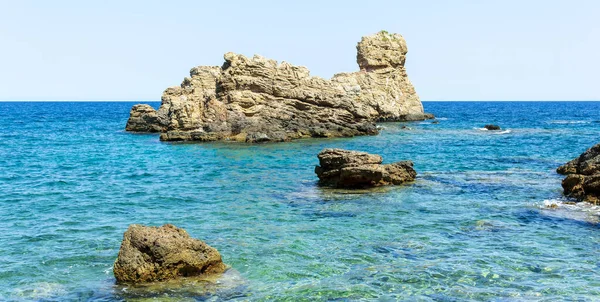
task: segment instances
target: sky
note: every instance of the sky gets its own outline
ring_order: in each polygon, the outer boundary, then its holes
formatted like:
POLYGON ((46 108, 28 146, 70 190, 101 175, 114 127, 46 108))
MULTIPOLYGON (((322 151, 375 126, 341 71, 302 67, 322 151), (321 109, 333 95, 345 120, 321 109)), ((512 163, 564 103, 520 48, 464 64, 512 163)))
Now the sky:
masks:
POLYGON ((335 73, 356 71, 356 44, 362 36, 385 30, 405 36, 409 50, 406 65, 409 76, 422 100, 428 101, 477 100, 600 100, 600 1, 567 0, 437 1, 348 1, 259 1, 179 1, 127 0, 115 1, 54 1, 0 0, 0 100, 134 100, 159 101, 163 90, 168 87, 179 85, 192 67, 200 65, 222 65, 224 53, 231 51, 249 56, 255 54, 309 68, 312 75, 329 78, 335 73))

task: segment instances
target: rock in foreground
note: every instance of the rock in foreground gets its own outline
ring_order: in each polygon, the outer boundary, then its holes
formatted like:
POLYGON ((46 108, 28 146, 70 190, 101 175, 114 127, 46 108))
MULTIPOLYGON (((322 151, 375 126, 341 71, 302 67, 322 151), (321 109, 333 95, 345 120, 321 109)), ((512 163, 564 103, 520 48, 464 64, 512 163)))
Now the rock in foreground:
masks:
POLYGON ((223 273, 226 269, 226 265, 221 261, 221 256, 217 250, 201 241, 190 237, 186 231, 169 224, 158 227, 149 227, 135 224, 130 226, 124 234, 121 246, 113 271, 118 283, 133 283, 161 281, 183 277, 217 273, 223 273))
POLYGON ((360 68, 358 72, 337 74, 329 80, 311 76, 307 68, 256 56, 250 58, 234 53, 225 53, 223 66, 202 66, 193 68, 179 87, 172 87, 165 90, 159 110, 155 113, 132 109, 130 121, 126 130, 135 131, 160 128, 162 141, 205 141, 228 140, 248 142, 281 141, 310 137, 345 137, 377 134, 376 121, 406 121, 433 118, 423 112, 423 107, 413 86, 409 80, 404 66, 407 52, 406 42, 402 36, 382 31, 374 35, 362 38, 357 47, 357 62, 360 68))
POLYGON ((564 190, 564 195, 575 198, 580 201, 586 201, 594 203, 598 203, 600 200, 600 144, 597 144, 580 155, 579 157, 572 160, 557 169, 557 173, 568 176, 562 181, 562 186, 564 190))
POLYGON ((319 164, 321 165, 315 167, 315 172, 319 178, 320 185, 342 188, 357 188, 372 187, 386 185, 398 185, 415 179, 417 174, 413 167, 413 163, 409 161, 403 161, 395 163, 382 165, 382 156, 362 152, 339 149, 325 149, 318 154, 319 164))

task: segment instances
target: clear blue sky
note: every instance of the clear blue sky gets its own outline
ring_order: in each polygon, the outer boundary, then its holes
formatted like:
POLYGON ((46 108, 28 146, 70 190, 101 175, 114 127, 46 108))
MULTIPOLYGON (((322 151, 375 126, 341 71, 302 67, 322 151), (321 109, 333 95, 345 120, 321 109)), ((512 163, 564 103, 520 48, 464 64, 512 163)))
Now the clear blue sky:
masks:
POLYGON ((372 1, 153 1, 54 1, 0 0, 0 100, 158 100, 165 87, 178 85, 191 67, 199 65, 222 65, 224 52, 233 51, 250 56, 254 53, 308 67, 313 75, 329 78, 336 72, 357 70, 355 47, 361 36, 385 30, 402 34, 408 42, 407 71, 422 100, 600 100, 600 1, 511 1, 372 1))

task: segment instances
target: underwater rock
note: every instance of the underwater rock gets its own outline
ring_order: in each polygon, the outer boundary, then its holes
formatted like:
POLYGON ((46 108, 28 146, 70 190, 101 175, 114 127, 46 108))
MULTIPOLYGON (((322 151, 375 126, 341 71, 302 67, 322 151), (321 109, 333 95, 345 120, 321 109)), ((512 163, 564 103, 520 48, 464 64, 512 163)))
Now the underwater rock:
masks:
POLYGON ((382 165, 382 157, 364 152, 352 151, 340 149, 325 149, 318 154, 319 166, 315 166, 315 172, 318 176, 320 185, 342 188, 357 188, 372 187, 386 185, 398 185, 415 179, 417 174, 411 161, 402 161, 390 164, 382 165))
POLYGON ((226 270, 226 266, 222 261, 221 256, 217 250, 202 241, 190 237, 186 231, 169 224, 165 224, 161 227, 150 227, 132 224, 124 234, 118 257, 114 264, 114 275, 118 283, 136 283, 168 280, 183 277, 221 273, 226 270))
POLYGON ((162 96, 162 102, 157 114, 156 124, 150 127, 143 123, 156 115, 132 109, 128 131, 141 131, 145 128, 154 130, 160 128, 162 141, 205 141, 228 140, 246 142, 288 141, 293 139, 309 137, 349 137, 359 135, 373 135, 378 133, 375 121, 407 121, 433 118, 432 114, 425 114, 418 96, 406 73, 404 65, 407 51, 406 43, 402 35, 382 32, 361 39, 357 46, 357 62, 360 68, 359 72, 335 74, 331 80, 310 76, 308 68, 278 62, 256 55, 251 58, 230 52, 225 54, 223 66, 202 66, 193 68, 180 86, 166 89, 162 96))
POLYGON ((487 124, 489 125, 485 125, 484 128, 488 130, 499 130, 501 129, 500 126, 491 124, 487 124))
POLYGON ((162 126, 158 118, 158 113, 154 108, 149 105, 145 104, 137 104, 132 107, 130 111, 130 116, 127 122, 126 127, 126 131, 139 132, 159 132, 162 130, 162 126))
POLYGON ((566 196, 572 197, 580 201, 586 201, 594 203, 598 203, 600 200, 600 143, 583 152, 580 156, 557 168, 557 173, 562 174, 567 176, 562 182, 563 191, 566 196))

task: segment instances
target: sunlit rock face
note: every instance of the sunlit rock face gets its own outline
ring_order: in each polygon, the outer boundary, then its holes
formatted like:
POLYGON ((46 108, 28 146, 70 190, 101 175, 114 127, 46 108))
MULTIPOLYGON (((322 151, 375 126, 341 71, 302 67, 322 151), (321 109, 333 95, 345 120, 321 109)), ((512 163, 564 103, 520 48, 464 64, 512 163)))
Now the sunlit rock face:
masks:
POLYGON ((402 36, 382 31, 374 35, 362 38, 357 47, 357 61, 360 68, 358 72, 337 74, 330 80, 311 76, 307 68, 256 56, 250 58, 230 52, 224 55, 225 63, 221 66, 202 66, 193 68, 180 86, 166 89, 162 97, 162 104, 156 113, 144 112, 145 116, 156 115, 156 119, 143 119, 131 117, 129 121, 136 122, 135 127, 128 125, 127 129, 160 129, 162 141, 204 141, 227 140, 247 142, 282 141, 310 137, 345 137, 377 134, 376 121, 397 121, 420 120, 431 117, 425 114, 418 96, 406 73, 404 66, 407 50, 406 43, 402 36), (139 121, 148 121, 149 125, 144 125, 139 121))

